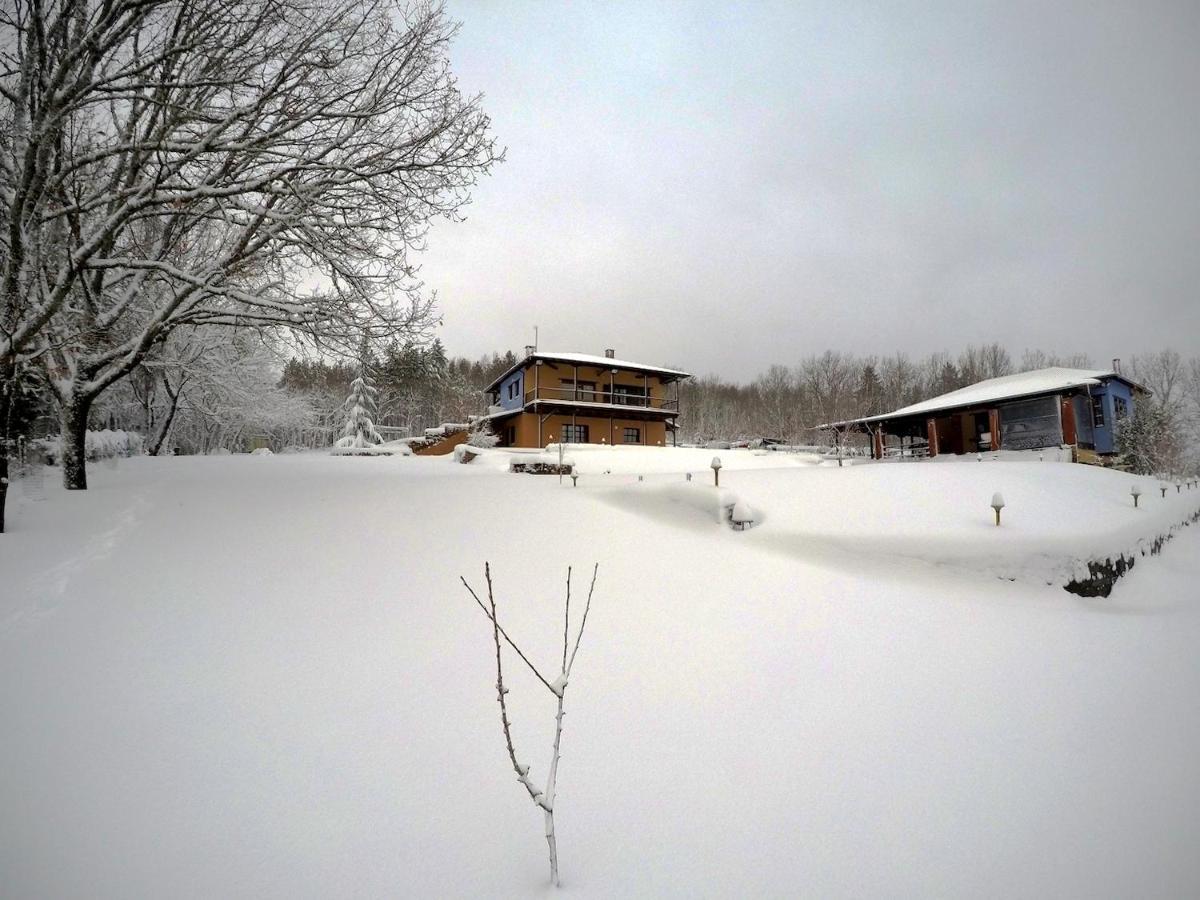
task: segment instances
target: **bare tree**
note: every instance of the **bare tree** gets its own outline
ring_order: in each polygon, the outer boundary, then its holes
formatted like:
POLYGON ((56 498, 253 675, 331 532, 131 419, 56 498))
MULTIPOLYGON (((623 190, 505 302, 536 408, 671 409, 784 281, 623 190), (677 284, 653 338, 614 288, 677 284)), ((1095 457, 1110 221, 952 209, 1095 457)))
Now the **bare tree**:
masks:
POLYGON ((563 725, 565 692, 586 624, 598 571, 598 563, 594 568, 585 606, 572 649, 570 633, 571 567, 567 572, 563 630, 562 656, 559 676, 552 683, 539 670, 499 624, 489 564, 485 562, 485 575, 488 602, 486 606, 463 576, 459 579, 491 622, 495 649, 497 676, 496 687, 501 714, 502 727, 509 759, 518 779, 534 803, 544 813, 545 835, 548 845, 552 884, 560 885, 554 818, 554 807, 563 725), (506 698, 509 691, 503 679, 502 640, 507 643, 549 692, 555 696, 557 706, 552 754, 545 789, 538 787, 530 777, 530 766, 520 761, 514 746, 506 698))
POLYGON ((980 381, 1012 374, 1013 367, 1010 355, 1002 346, 996 343, 979 346, 968 345, 959 356, 958 369, 965 385, 980 381))
POLYGON ((62 410, 66 486, 84 488, 87 479, 77 451, 90 407, 103 390, 133 370, 172 329, 187 325, 286 326, 325 340, 356 341, 363 330, 391 333, 429 322, 430 305, 413 277, 408 255, 421 246, 431 218, 456 215, 476 177, 498 159, 479 100, 459 94, 445 56, 455 30, 438 4, 356 0, 13 0, 0 19, 8 39, 0 52, 0 198, 4 240, 0 290, 0 374, 7 384, 18 359, 42 358, 62 410))
POLYGON ((1166 407, 1174 407, 1179 400, 1187 379, 1187 369, 1183 360, 1178 352, 1172 349, 1166 349, 1155 353, 1135 356, 1130 360, 1133 378, 1151 391, 1155 401, 1166 407))
POLYGON ((766 372, 754 381, 753 385, 759 414, 763 423, 763 434, 789 442, 795 435, 800 410, 798 386, 795 375, 788 367, 776 364, 769 367, 766 372))

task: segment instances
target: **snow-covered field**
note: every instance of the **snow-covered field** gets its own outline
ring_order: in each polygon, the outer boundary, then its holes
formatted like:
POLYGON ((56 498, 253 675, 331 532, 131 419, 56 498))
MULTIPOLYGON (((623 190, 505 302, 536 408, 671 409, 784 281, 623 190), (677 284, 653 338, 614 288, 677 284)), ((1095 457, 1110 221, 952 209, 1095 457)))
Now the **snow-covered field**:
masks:
MULTIPOLYGON (((137 459, 92 468, 87 494, 66 494, 48 481, 44 502, 15 496, 0 556, 0 894, 17 897, 520 896, 550 894, 540 818, 511 773, 501 739, 489 625, 457 580, 481 581, 483 560, 492 562, 503 623, 548 666, 560 648, 563 576, 601 564, 595 600, 570 689, 556 812, 564 892, 577 897, 883 896, 1180 897, 1200 894, 1200 590, 1200 527, 1185 528, 1158 558, 1142 560, 1107 599, 1085 600, 1062 591, 1063 559, 1128 549, 1200 508, 1200 490, 1160 497, 1156 482, 1142 478, 1141 508, 1133 510, 1128 475, 1049 462, 910 463, 832 467, 811 457, 733 451, 621 450, 571 452, 582 475, 576 489, 554 477, 506 474, 500 453, 460 466, 446 458, 291 456, 137 459), (755 510, 755 528, 732 532, 718 510, 735 496, 755 510), (724 462, 719 496, 706 464, 716 454, 724 462), (991 495, 1005 497, 1002 528, 992 526, 991 495)), ((544 778, 554 709, 530 674, 510 664, 517 746, 544 778)))

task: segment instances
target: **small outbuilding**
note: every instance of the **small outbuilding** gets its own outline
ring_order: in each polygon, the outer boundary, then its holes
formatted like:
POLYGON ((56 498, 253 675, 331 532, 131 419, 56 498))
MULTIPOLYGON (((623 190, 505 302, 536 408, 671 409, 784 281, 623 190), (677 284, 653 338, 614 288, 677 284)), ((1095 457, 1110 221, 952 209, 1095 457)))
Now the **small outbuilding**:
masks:
POLYGON ((1116 452, 1116 436, 1123 420, 1133 416, 1139 399, 1149 395, 1149 391, 1115 371, 1082 370, 1052 367, 987 380, 887 413, 821 426, 839 432, 857 431, 869 435, 875 459, 897 456, 920 457, 993 451, 1071 447, 1077 461, 1096 462, 1116 452))

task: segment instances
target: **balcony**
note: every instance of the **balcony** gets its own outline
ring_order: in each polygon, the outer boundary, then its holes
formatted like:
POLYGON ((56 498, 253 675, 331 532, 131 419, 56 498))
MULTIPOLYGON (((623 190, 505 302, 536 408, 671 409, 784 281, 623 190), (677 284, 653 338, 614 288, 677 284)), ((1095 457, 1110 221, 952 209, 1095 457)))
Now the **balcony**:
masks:
POLYGON ((528 405, 537 403, 598 406, 607 409, 619 409, 633 411, 655 410, 670 413, 677 413, 679 408, 678 397, 673 398, 661 396, 598 389, 574 388, 556 388, 541 387, 524 392, 524 404, 528 405))

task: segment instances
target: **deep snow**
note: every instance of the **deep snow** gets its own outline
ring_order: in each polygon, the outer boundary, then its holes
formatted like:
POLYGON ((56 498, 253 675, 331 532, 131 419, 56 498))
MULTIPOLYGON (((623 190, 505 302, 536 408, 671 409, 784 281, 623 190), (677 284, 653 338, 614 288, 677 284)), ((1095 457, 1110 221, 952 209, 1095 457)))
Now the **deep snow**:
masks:
MULTIPOLYGON (((1162 497, 1150 486, 1134 512, 1125 475, 1051 463, 908 464, 831 467, 800 459, 723 451, 722 487, 761 515, 754 529, 735 533, 693 497, 712 490, 681 476, 711 477, 703 457, 624 454, 616 467, 572 450, 585 473, 576 489, 554 477, 507 475, 491 460, 301 456, 135 459, 91 472, 92 490, 67 495, 47 479, 45 502, 14 499, 13 532, 0 538, 0 875, 6 896, 525 896, 550 893, 540 818, 515 780, 501 743, 488 624, 456 579, 481 580, 483 559, 492 560, 503 624, 539 658, 551 662, 559 647, 565 566, 601 568, 590 620, 569 690, 556 814, 564 892, 576 896, 1195 896, 1200 888, 1195 836, 1200 830, 1200 597, 1200 528, 1185 529, 1161 556, 1138 565, 1107 600, 1083 600, 1033 578, 1011 582, 995 575, 1044 548, 1068 553, 1127 542, 1197 505, 1200 492, 1162 497), (998 490, 1008 503, 998 530, 988 503, 998 490)), ((516 663, 509 664, 518 750, 544 778, 553 724, 551 698, 516 663)))

